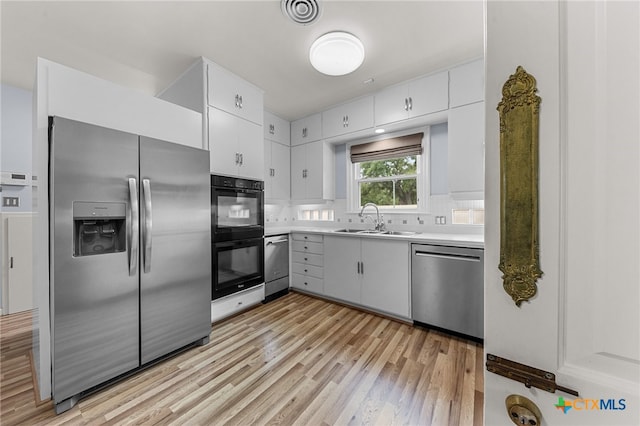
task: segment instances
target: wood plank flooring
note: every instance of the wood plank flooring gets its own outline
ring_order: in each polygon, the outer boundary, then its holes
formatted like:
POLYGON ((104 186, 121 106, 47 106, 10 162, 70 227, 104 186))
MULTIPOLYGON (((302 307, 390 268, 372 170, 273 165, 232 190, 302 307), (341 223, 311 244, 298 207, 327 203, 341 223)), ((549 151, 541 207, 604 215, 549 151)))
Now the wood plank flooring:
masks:
POLYGON ((51 401, 36 403, 31 367, 31 313, 9 315, 0 319, 0 405, 0 424, 5 425, 33 424, 52 425, 100 424, 197 425, 345 425, 350 424, 407 425, 482 425, 483 383, 482 345, 434 331, 427 330, 297 293, 291 294, 213 325, 209 345, 191 349, 81 400, 73 409, 56 417, 51 401))

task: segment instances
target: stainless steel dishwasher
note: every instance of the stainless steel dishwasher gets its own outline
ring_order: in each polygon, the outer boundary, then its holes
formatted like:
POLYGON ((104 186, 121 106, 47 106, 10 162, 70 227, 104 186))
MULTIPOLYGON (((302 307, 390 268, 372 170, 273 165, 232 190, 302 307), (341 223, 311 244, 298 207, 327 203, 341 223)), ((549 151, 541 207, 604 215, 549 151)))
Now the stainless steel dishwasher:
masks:
POLYGON ((483 249, 416 244, 412 244, 411 275, 412 303, 412 316, 415 323, 429 326, 433 326, 483 340, 483 273, 484 253, 483 249))
POLYGON ((288 235, 276 235, 274 236, 265 237, 265 247, 264 251, 265 261, 265 302, 269 301, 288 293, 289 283, 289 240, 288 235))

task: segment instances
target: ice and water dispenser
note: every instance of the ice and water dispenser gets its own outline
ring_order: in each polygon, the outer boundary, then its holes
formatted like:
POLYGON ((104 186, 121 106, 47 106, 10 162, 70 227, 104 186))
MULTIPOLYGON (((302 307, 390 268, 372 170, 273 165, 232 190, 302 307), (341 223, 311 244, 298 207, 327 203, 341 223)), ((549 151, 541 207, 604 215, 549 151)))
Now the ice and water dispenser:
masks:
POLYGON ((126 203, 100 202, 73 202, 74 235, 74 253, 75 257, 122 252, 126 250, 126 203))

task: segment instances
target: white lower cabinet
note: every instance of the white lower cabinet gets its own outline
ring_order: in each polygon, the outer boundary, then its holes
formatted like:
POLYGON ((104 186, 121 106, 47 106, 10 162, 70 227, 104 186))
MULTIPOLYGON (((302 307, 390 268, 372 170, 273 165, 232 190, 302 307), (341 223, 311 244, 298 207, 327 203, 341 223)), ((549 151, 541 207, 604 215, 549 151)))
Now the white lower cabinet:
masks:
POLYGON ((360 274, 361 248, 361 239, 352 237, 339 237, 327 236, 325 239, 325 246, 326 250, 325 259, 325 265, 326 271, 325 278, 325 295, 352 303, 360 304, 361 298, 361 285, 362 275, 360 274))
POLYGON ((322 235, 301 233, 293 233, 291 246, 292 254, 292 266, 291 287, 320 295, 324 294, 324 239, 322 235))
POLYGON ((393 241, 363 237, 348 237, 326 236, 324 240, 324 291, 327 296, 403 318, 410 319, 410 285, 409 272, 410 268, 409 243, 405 241, 393 241))

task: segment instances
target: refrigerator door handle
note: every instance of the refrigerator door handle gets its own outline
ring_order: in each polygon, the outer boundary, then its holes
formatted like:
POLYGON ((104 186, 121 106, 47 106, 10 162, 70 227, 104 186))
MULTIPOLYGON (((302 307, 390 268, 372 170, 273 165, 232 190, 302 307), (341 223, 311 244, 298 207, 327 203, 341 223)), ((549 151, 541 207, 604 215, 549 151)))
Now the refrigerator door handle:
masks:
POLYGON ((151 236, 152 228, 152 206, 150 180, 148 179, 143 179, 143 197, 145 205, 144 222, 143 233, 142 231, 144 248, 143 263, 144 273, 149 273, 151 268, 152 235, 151 236))
POLYGON ((138 205, 137 182, 135 178, 128 178, 129 192, 129 216, 127 233, 129 238, 129 245, 130 249, 129 254, 129 275, 132 276, 137 273, 138 255, 138 244, 139 226, 138 222, 139 212, 138 205))

